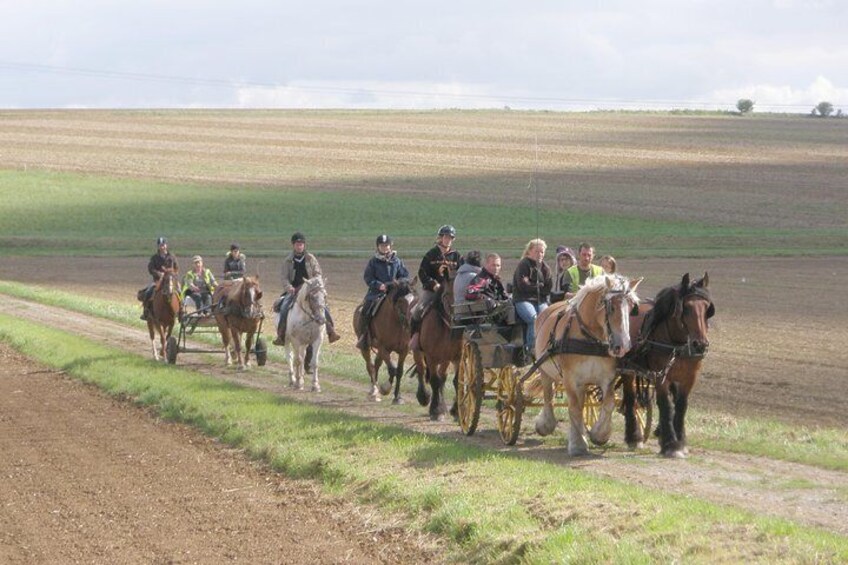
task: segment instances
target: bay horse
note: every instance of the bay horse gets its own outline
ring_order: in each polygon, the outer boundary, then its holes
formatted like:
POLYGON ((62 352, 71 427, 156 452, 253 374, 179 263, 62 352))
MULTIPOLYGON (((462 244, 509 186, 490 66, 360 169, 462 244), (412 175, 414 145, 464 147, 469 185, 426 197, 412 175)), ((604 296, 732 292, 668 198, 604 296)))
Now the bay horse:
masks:
MULTIPOLYGON (((450 364, 454 365, 454 375, 453 382, 455 392, 457 387, 459 365, 461 357, 463 339, 461 334, 455 338, 452 334, 451 306, 453 302, 453 290, 452 277, 448 276, 437 292, 432 304, 422 317, 419 338, 420 354, 414 354, 416 373, 419 379, 417 398, 421 406, 429 404, 430 419, 434 421, 443 421, 446 410, 446 404, 444 398, 444 389, 450 364), (431 394, 427 393, 424 383, 430 383, 431 394)), ((455 416, 457 412, 456 395, 450 413, 455 416)))
POLYGON ((180 304, 179 291, 180 283, 175 269, 165 269, 162 276, 155 284, 154 292, 152 296, 150 313, 147 322, 154 360, 165 360, 166 342, 171 336, 175 323, 179 316, 180 310, 180 304), (155 337, 158 332, 160 348, 158 351, 155 337), (160 358, 160 350, 164 356, 160 358))
POLYGON ((306 279, 298 290, 288 315, 286 329, 286 345, 288 349, 288 358, 291 387, 302 391, 305 372, 312 371, 312 392, 321 392, 318 376, 318 365, 320 350, 325 335, 326 321, 325 311, 326 305, 326 291, 321 274, 310 279, 306 279), (307 350, 311 351, 311 355, 307 355, 307 350))
POLYGON ((254 277, 247 276, 239 280, 227 281, 215 289, 212 297, 213 311, 222 339, 227 365, 232 365, 231 345, 235 352, 239 372, 250 366, 250 354, 253 344, 255 335, 259 332, 263 318, 262 306, 260 300, 263 294, 259 284, 259 279, 258 275, 254 277), (244 355, 242 355, 241 338, 242 333, 246 333, 244 355))
POLYGON ((588 280, 569 303, 558 303, 544 310, 537 318, 535 351, 538 361, 533 365, 540 370, 541 378, 536 381, 536 387, 540 382, 544 395, 544 407, 535 420, 536 432, 544 436, 553 432, 557 424, 553 409, 554 382, 561 384, 567 394, 570 425, 568 440, 568 450, 570 457, 588 454, 583 413, 587 385, 595 385, 601 390, 602 396, 600 412, 597 420, 588 433, 590 440, 597 445, 604 445, 610 437, 612 414, 615 408, 614 386, 617 374, 617 360, 627 353, 631 346, 629 327, 630 312, 640 303, 635 291, 642 279, 629 279, 615 275, 602 275, 588 280))
MULTIPOLYGON (((380 394, 388 395, 394 382, 394 393, 393 404, 404 404, 399 391, 405 360, 409 352, 411 309, 415 299, 412 285, 406 279, 396 281, 389 285, 388 291, 370 321, 369 328, 369 348, 365 350, 360 349, 371 381, 371 387, 368 397, 374 401, 381 401, 380 394), (379 384, 378 372, 384 362, 390 378, 385 386, 379 384), (393 352, 397 358, 397 364, 393 363, 391 356, 393 352)), ((362 306, 361 303, 354 312, 353 323, 358 338, 361 334, 360 321, 362 306)))
MULTIPOLYGON (((709 291, 709 275, 705 272, 702 278, 691 284, 688 272, 683 276, 679 284, 662 289, 656 296, 651 307, 636 322, 638 334, 637 345, 623 361, 623 367, 645 373, 654 380, 659 417, 658 433, 661 455, 674 458, 683 458, 687 454, 685 424, 685 417, 688 406, 688 397, 695 385, 709 346, 708 321, 716 312, 709 291)), ((641 428, 637 425, 634 410, 635 398, 632 381, 636 376, 625 377, 623 406, 626 424, 625 440, 632 447, 638 447, 644 441, 641 428)))

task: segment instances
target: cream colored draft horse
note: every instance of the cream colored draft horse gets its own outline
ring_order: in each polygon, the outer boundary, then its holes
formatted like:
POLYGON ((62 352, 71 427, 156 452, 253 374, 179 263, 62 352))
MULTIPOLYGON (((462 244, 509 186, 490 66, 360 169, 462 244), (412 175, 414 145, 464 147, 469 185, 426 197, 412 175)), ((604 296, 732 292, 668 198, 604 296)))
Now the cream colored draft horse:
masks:
POLYGON ((325 312, 326 302, 326 291, 321 275, 305 280, 298 292, 287 318, 286 337, 291 387, 299 390, 303 389, 305 372, 312 371, 312 391, 319 393, 321 389, 318 377, 318 365, 320 349, 324 339, 326 322, 325 312), (307 351, 311 347, 311 355, 308 359, 307 351))
POLYGON ((617 360, 630 350, 629 315, 639 302, 635 291, 642 279, 630 280, 620 276, 603 275, 588 280, 569 303, 556 304, 546 310, 537 318, 535 352, 538 359, 546 358, 539 367, 541 374, 540 382, 544 395, 544 407, 535 420, 536 432, 543 436, 552 433, 557 425, 553 409, 554 382, 559 384, 567 394, 570 425, 567 450, 572 457, 588 454, 583 415, 584 402, 587 384, 600 387, 603 396, 598 420, 588 432, 590 440, 597 445, 606 444, 611 434, 611 417, 615 408, 614 389, 617 360))

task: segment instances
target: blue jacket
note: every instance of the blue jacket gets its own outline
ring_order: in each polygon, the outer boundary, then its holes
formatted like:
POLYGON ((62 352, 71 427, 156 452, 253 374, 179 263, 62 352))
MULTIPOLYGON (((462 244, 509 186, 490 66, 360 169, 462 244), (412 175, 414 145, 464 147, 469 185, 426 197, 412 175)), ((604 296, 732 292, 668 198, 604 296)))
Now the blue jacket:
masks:
POLYGON ((376 254, 370 259, 366 267, 363 278, 368 288, 368 292, 365 298, 370 301, 376 299, 383 293, 378 289, 381 284, 387 285, 397 280, 409 278, 409 272, 395 252, 392 252, 388 257, 376 254))

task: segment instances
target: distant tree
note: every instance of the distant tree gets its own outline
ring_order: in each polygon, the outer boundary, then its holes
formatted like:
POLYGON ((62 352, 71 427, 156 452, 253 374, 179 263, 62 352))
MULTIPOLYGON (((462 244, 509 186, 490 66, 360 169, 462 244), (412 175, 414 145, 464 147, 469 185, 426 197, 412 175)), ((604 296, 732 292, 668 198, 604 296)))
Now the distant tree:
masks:
POLYGON ((754 101, 747 99, 739 99, 737 102, 736 107, 740 114, 745 114, 752 111, 754 106, 754 101))
POLYGON ((834 109, 832 103, 825 101, 823 101, 816 105, 815 109, 820 117, 828 117, 832 113, 834 109))
POLYGON ((838 109, 835 115, 835 117, 840 118, 844 118, 842 109, 838 109))

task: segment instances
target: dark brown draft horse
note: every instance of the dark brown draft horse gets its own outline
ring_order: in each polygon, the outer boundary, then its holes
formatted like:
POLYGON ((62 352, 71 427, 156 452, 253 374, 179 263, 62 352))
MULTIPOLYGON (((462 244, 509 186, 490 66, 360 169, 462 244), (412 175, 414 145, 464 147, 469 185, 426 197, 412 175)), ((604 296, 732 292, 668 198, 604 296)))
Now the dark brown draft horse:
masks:
MULTIPOLYGON (((637 344, 623 362, 623 369, 632 368, 654 380, 659 417, 658 433, 661 454, 668 457, 681 458, 687 454, 686 442, 685 417, 688 406, 688 397, 695 385, 709 346, 707 321, 715 314, 715 308, 708 289, 709 279, 708 273, 692 284, 688 273, 682 277, 681 284, 664 288, 657 294, 652 307, 643 307, 638 318, 630 321, 638 333, 637 344)), ((623 407, 626 425, 625 440, 632 448, 641 445, 644 440, 641 429, 637 424, 634 410, 635 398, 635 377, 627 375, 624 379, 624 394, 623 407)))
POLYGON ((154 360, 165 360, 166 342, 171 335, 180 311, 179 286, 180 286, 176 270, 172 269, 166 269, 162 276, 156 284, 152 299, 151 315, 147 318, 147 322, 153 353, 154 360), (158 351, 155 336, 158 332, 160 347, 158 351))
MULTIPOLYGON (((457 374, 461 356, 463 339, 461 334, 455 338, 452 334, 451 307, 453 300, 452 277, 448 277, 437 293, 432 305, 423 315, 419 337, 421 356, 416 356, 416 372, 419 380, 417 399, 422 406, 427 404, 429 395, 429 418, 434 421, 443 421, 446 410, 446 404, 444 398, 444 389, 450 364, 454 364, 454 391, 457 386, 457 374), (424 385, 424 381, 429 382, 432 394, 428 395, 424 385)), ((457 412, 456 399, 449 413, 455 416, 457 412)))
POLYGON ((262 307, 260 301, 262 293, 257 276, 253 277, 246 277, 231 284, 223 284, 214 290, 212 301, 214 314, 221 334, 226 357, 226 365, 232 365, 232 358, 229 345, 234 347, 240 371, 250 366, 250 352, 252 348, 255 334, 259 331, 263 317, 262 307), (241 333, 246 333, 245 352, 242 357, 241 340, 241 333))
MULTIPOLYGON (((380 394, 388 395, 394 382, 394 393, 393 404, 403 404, 400 392, 400 386, 405 360, 409 352, 410 330, 409 324, 412 306, 415 298, 411 284, 406 280, 400 280, 390 285, 387 293, 371 319, 369 326, 369 349, 360 352, 366 363, 366 367, 371 380, 370 399, 374 401, 381 401, 380 394), (382 363, 386 363, 389 379, 385 386, 379 384, 378 374, 382 363), (397 357, 396 365, 391 358, 393 352, 397 357)), ((358 338, 360 333, 360 320, 362 304, 354 312, 354 327, 358 338)))

